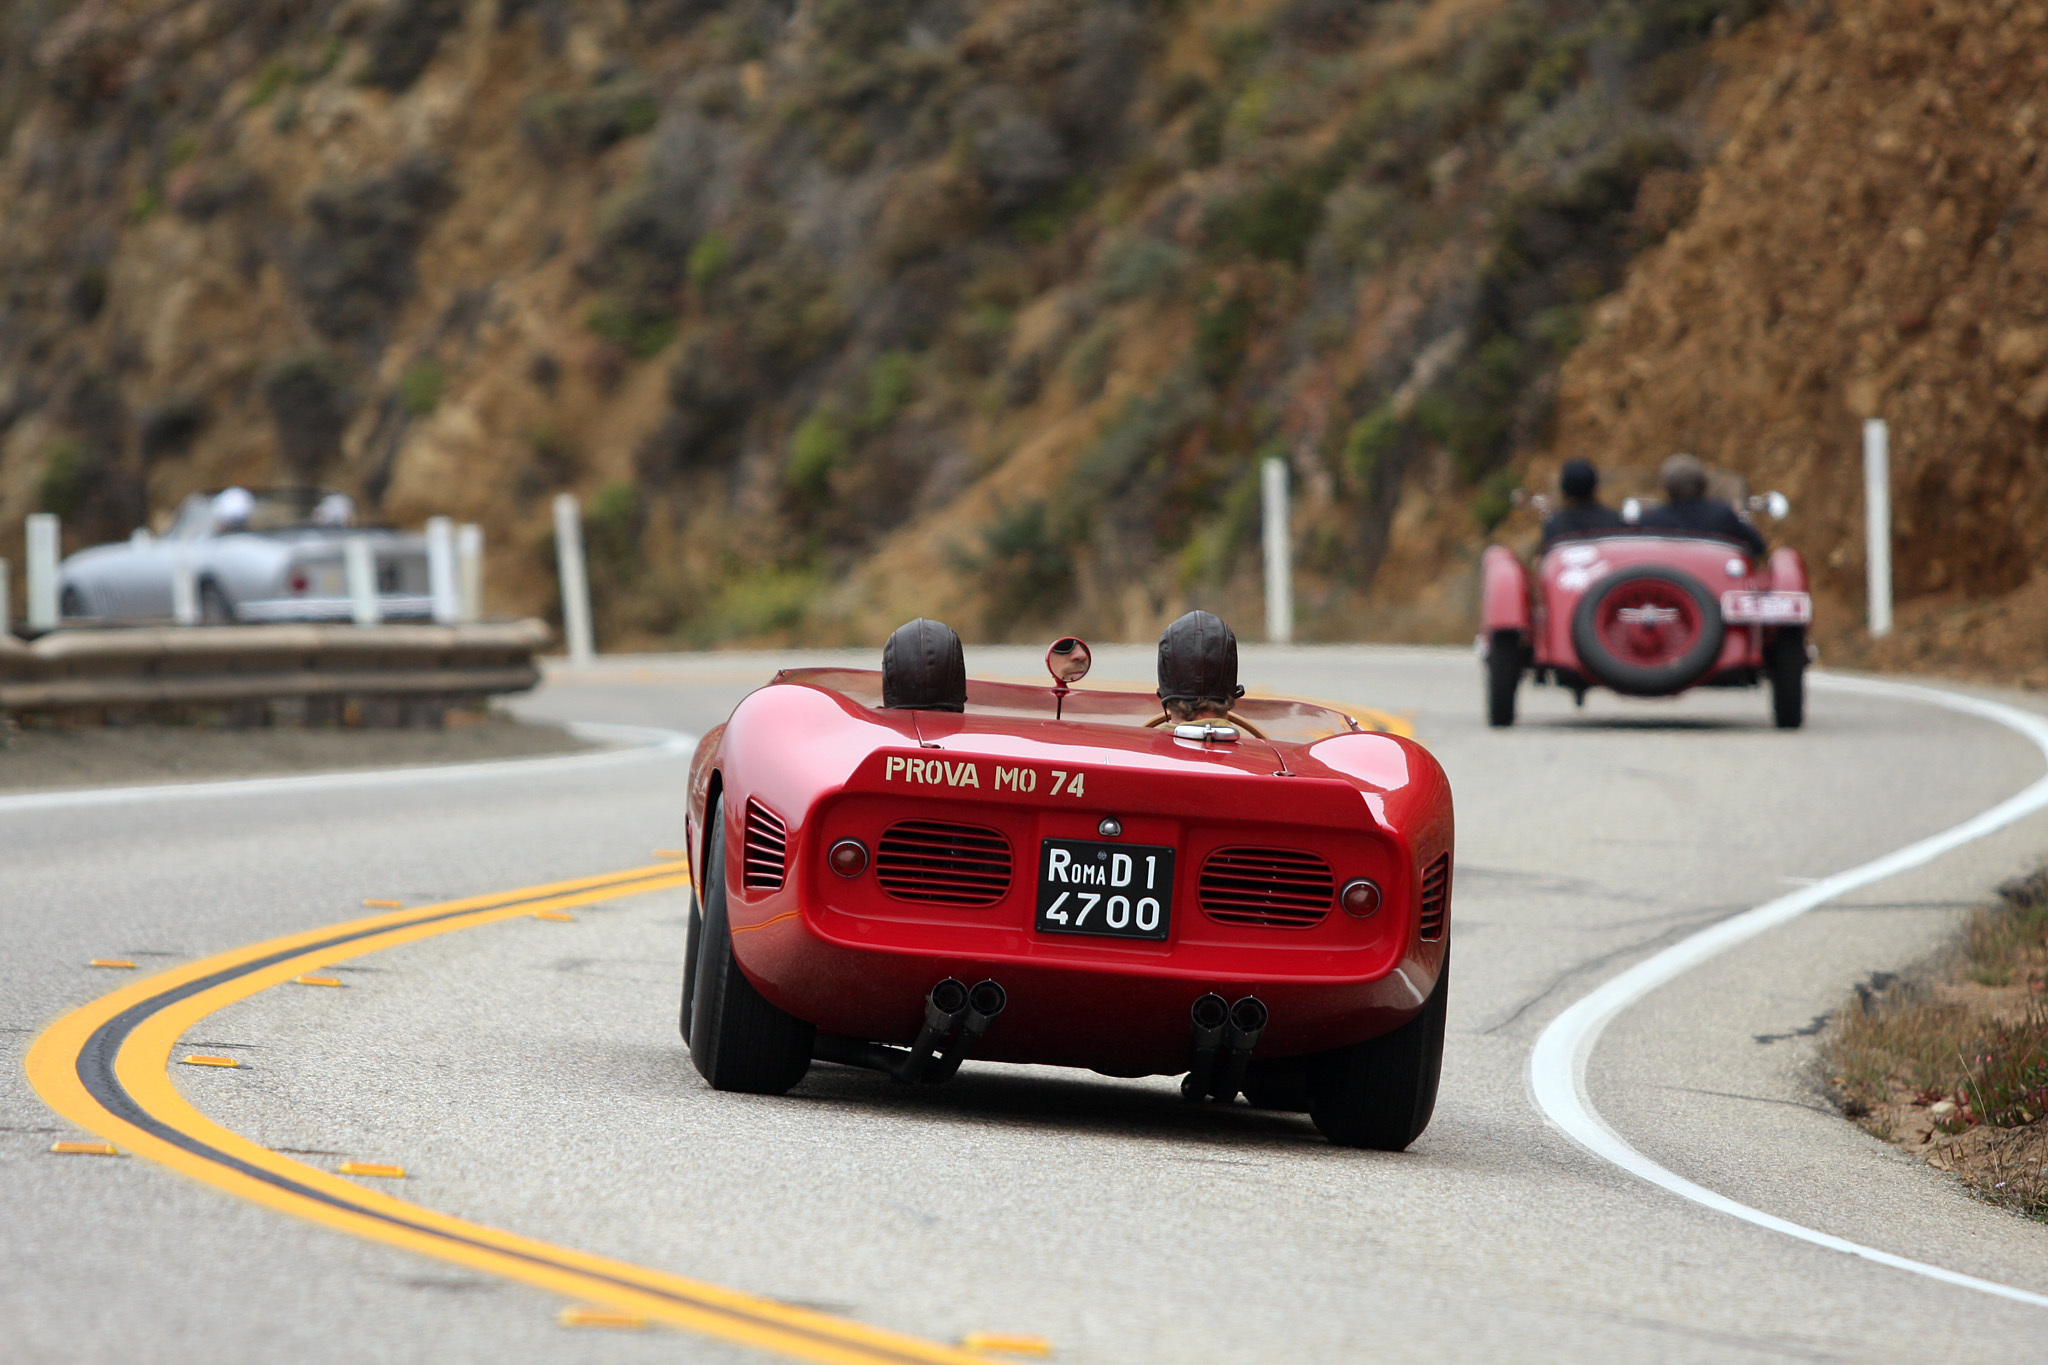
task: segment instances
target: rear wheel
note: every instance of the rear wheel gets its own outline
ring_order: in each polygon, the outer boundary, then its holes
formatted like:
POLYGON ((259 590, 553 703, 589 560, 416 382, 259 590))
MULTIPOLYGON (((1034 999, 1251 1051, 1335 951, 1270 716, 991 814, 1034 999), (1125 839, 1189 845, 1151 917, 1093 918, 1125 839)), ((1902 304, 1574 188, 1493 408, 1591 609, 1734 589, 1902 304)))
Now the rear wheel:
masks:
POLYGON ((1497 728, 1513 726, 1516 714, 1516 695, 1524 665, 1524 647, 1521 632, 1511 629, 1494 630, 1489 640, 1487 662, 1488 698, 1488 721, 1490 726, 1497 728))
POLYGON ((1387 1035, 1310 1057, 1307 1075, 1311 1116, 1317 1128, 1334 1144, 1390 1151, 1404 1150, 1425 1130, 1431 1118, 1439 1086, 1446 1023, 1449 972, 1447 955, 1432 994, 1416 1017, 1387 1035))
POLYGON ((698 898, 693 886, 686 933, 686 946, 679 1025, 681 1034, 686 1043, 690 1041, 694 991, 698 956, 701 942, 703 916, 698 898))
POLYGON ((810 1065, 815 1028, 767 1002, 740 970, 733 955, 727 913, 724 818, 721 804, 710 827, 693 979, 686 989, 690 1015, 688 1034, 692 1062, 715 1090, 781 1095, 802 1079, 810 1065))
POLYGON ((1721 651, 1726 632, 1717 601, 1695 577, 1680 570, 1658 566, 1640 566, 1616 571, 1587 590, 1573 614, 1571 637, 1582 667, 1592 678, 1625 695, 1656 696, 1675 694, 1699 682, 1710 672, 1721 651))
POLYGON ((205 624, 233 624, 236 619, 233 607, 224 592, 214 582, 208 581, 199 586, 199 605, 201 621, 205 624))
POLYGON ((1801 628, 1781 628, 1768 644, 1766 652, 1766 666, 1770 681, 1774 724, 1777 728, 1790 729, 1799 728, 1803 725, 1804 675, 1807 663, 1805 633, 1801 628))

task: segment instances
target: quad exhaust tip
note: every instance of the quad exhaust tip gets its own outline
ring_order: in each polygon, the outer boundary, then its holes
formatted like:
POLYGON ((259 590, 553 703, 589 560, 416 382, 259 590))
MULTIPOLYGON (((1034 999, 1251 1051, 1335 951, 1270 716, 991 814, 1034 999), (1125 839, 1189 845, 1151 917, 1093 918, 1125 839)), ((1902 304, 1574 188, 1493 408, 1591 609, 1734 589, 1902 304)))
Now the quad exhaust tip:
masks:
POLYGON ((1007 1006, 1007 995, 1002 985, 988 978, 971 987, 949 976, 930 988, 924 1000, 924 1020, 915 1041, 907 1048, 819 1034, 813 1045, 814 1058, 881 1071, 903 1084, 938 1083, 953 1077, 970 1047, 986 1033, 1007 1006))
POLYGON ((1182 1097, 1192 1102, 1213 1101, 1227 1103, 1241 1091, 1251 1054, 1260 1040, 1270 1017, 1266 1004, 1249 994, 1230 1004, 1214 991, 1199 997, 1191 1007, 1192 1053, 1190 1069, 1182 1083, 1182 1097))

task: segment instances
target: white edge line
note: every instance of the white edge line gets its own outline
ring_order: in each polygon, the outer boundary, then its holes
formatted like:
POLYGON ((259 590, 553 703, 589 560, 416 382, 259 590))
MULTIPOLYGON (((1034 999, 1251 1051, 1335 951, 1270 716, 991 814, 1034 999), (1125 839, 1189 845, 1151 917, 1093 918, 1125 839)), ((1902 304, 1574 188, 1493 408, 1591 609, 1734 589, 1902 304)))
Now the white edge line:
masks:
MULTIPOLYGON (((1589 1059, 1605 1027, 1624 1010, 1683 973, 1842 894, 1924 864, 2048 806, 2048 776, 1997 805, 1960 824, 1720 922, 1656 954, 1612 978, 1565 1010, 1541 1032, 1531 1053, 1528 1078, 1535 1104, 1550 1122, 1590 1152, 1641 1179, 1715 1211, 1812 1244, 1946 1283, 2040 1307, 2048 1307, 2048 1296, 1973 1276, 1855 1243, 1755 1209, 1677 1175, 1633 1148, 1603 1120, 1593 1105, 1585 1080, 1589 1059)), ((2048 756, 2048 720, 2008 705, 1929 687, 1832 676, 1816 676, 1813 681, 1827 690, 1918 702, 1984 718, 2023 734, 2048 756)))
POLYGON ((419 785, 561 773, 688 755, 696 739, 682 732, 654 727, 592 722, 570 722, 563 727, 578 738, 613 746, 599 752, 463 763, 198 782, 23 793, 0 797, 0 815, 24 812, 88 808, 172 801, 239 798, 385 786, 419 785))

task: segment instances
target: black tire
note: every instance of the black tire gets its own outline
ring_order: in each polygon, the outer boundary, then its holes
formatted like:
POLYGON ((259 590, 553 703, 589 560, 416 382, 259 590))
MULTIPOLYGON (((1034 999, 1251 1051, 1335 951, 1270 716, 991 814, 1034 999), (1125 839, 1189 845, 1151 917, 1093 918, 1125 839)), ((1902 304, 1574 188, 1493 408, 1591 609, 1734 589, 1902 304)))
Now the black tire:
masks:
POLYGON ((1807 664, 1805 631, 1798 627, 1786 627, 1778 630, 1766 648, 1766 667, 1771 686, 1773 719, 1777 729, 1797 729, 1803 725, 1804 695, 1804 674, 1807 664))
POLYGON ((233 606, 222 589, 210 580, 200 585, 198 594, 200 619, 204 625, 233 624, 237 619, 233 606))
POLYGON ((738 966, 732 952, 727 915, 723 808, 721 804, 711 823, 701 901, 703 907, 691 994, 690 1053, 695 1066, 714 1090, 781 1095, 798 1083, 809 1070, 815 1027, 777 1008, 760 995, 738 966))
POLYGON ((693 886, 686 933, 686 947, 679 1024, 681 1035, 687 1044, 690 1039, 698 955, 702 936, 702 914, 698 898, 693 886))
POLYGON ((1319 1130, 1334 1144, 1388 1151, 1404 1151, 1426 1128, 1432 1116, 1440 1081, 1447 1012, 1448 954, 1433 992, 1417 1017, 1387 1035, 1310 1057, 1307 1073, 1311 1118, 1319 1130))
POLYGON ((1502 728, 1513 726, 1516 715, 1516 695, 1525 665, 1526 648, 1521 633, 1513 628, 1493 631, 1488 644, 1487 669, 1488 693, 1488 722, 1491 727, 1502 728))
POLYGON ((59 620, 83 619, 89 615, 84 597, 78 587, 67 585, 61 589, 59 600, 59 620))
POLYGON ((1250 1060, 1242 1090, 1248 1103, 1256 1109, 1286 1112, 1307 1112, 1311 1106, 1307 1072, 1307 1059, 1302 1057, 1250 1060))
POLYGON ((1572 618, 1572 639, 1582 667, 1596 680, 1624 695, 1663 696, 1681 691, 1703 679, 1720 655, 1726 629, 1715 597, 1692 574, 1653 565, 1620 570, 1592 586, 1581 599, 1572 618), (1699 623, 1698 634, 1681 655, 1659 664, 1643 664, 1616 656, 1602 640, 1599 627, 1606 604, 1633 586, 1668 596, 1675 592, 1689 598, 1699 623))

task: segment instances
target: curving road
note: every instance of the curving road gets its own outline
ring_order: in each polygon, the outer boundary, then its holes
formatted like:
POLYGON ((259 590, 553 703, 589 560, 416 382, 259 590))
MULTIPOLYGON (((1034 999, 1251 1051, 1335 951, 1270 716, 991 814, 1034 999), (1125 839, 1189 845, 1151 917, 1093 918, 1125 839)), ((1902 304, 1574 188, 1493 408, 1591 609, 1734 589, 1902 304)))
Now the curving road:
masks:
MULTIPOLYGON (((1531 1102, 1530 1050, 1548 1023, 1606 979, 1710 924, 1972 817, 2041 777, 2041 751, 2007 727, 1889 694, 1817 692, 1804 732, 1771 731, 1761 698, 1737 692, 1656 705, 1528 693, 1523 726, 1486 731, 1470 656, 1426 649, 1246 649, 1245 676, 1266 686, 1406 712, 1452 774, 1461 828, 1453 923, 1457 962, 1443 1096, 1430 1131, 1402 1156, 1332 1150, 1301 1117, 1184 1108, 1172 1084, 970 1064, 951 1087, 906 1094, 881 1078, 822 1066, 786 1099, 713 1095, 691 1072, 673 1027, 687 891, 629 886, 550 920, 516 911, 333 962, 342 989, 255 989, 164 1040, 170 1055, 232 1055, 239 1068, 171 1065, 166 1091, 226 1130, 323 1173, 349 1160, 401 1163, 407 1179, 352 1184, 510 1234, 780 1301, 790 1323, 821 1310, 932 1344, 984 1330, 1044 1336, 1062 1361, 1469 1359, 2031 1358, 2048 1310, 1858 1259, 1740 1221, 1636 1179, 1559 1133, 1531 1102)), ((151 1160, 51 1155, 52 1141, 90 1136, 52 1113, 30 1086, 22 1059, 52 1022, 147 973, 367 915, 366 898, 417 907, 646 866, 680 837, 681 757, 650 750, 613 759, 540 761, 486 775, 254 786, 114 804, 0 802, 0 1279, 0 1357, 10 1361, 760 1359, 744 1332, 578 1330, 556 1325, 565 1298, 481 1266, 399 1249, 180 1177, 151 1160), (88 968, 94 957, 131 958, 140 974, 88 968)), ((1682 975, 1616 1016, 1585 1063, 1584 1096, 1625 1143, 1684 1180, 1800 1226, 2038 1295, 2048 1294, 2048 1231, 1973 1202, 1940 1176, 1860 1135, 1816 1098, 1811 1035, 1854 980, 1914 959, 1943 939, 1962 904, 2048 849, 2048 816, 2034 813, 1914 870, 1863 886, 1682 975)), ((624 661, 553 679, 520 707, 531 716, 702 731, 782 659, 722 656, 624 661)), ((1030 677, 1035 652, 973 650, 975 672, 1030 677)), ((1144 677, 1149 650, 1103 649, 1097 677, 1144 677)), ((829 1333, 811 1357, 875 1358, 829 1333)))

